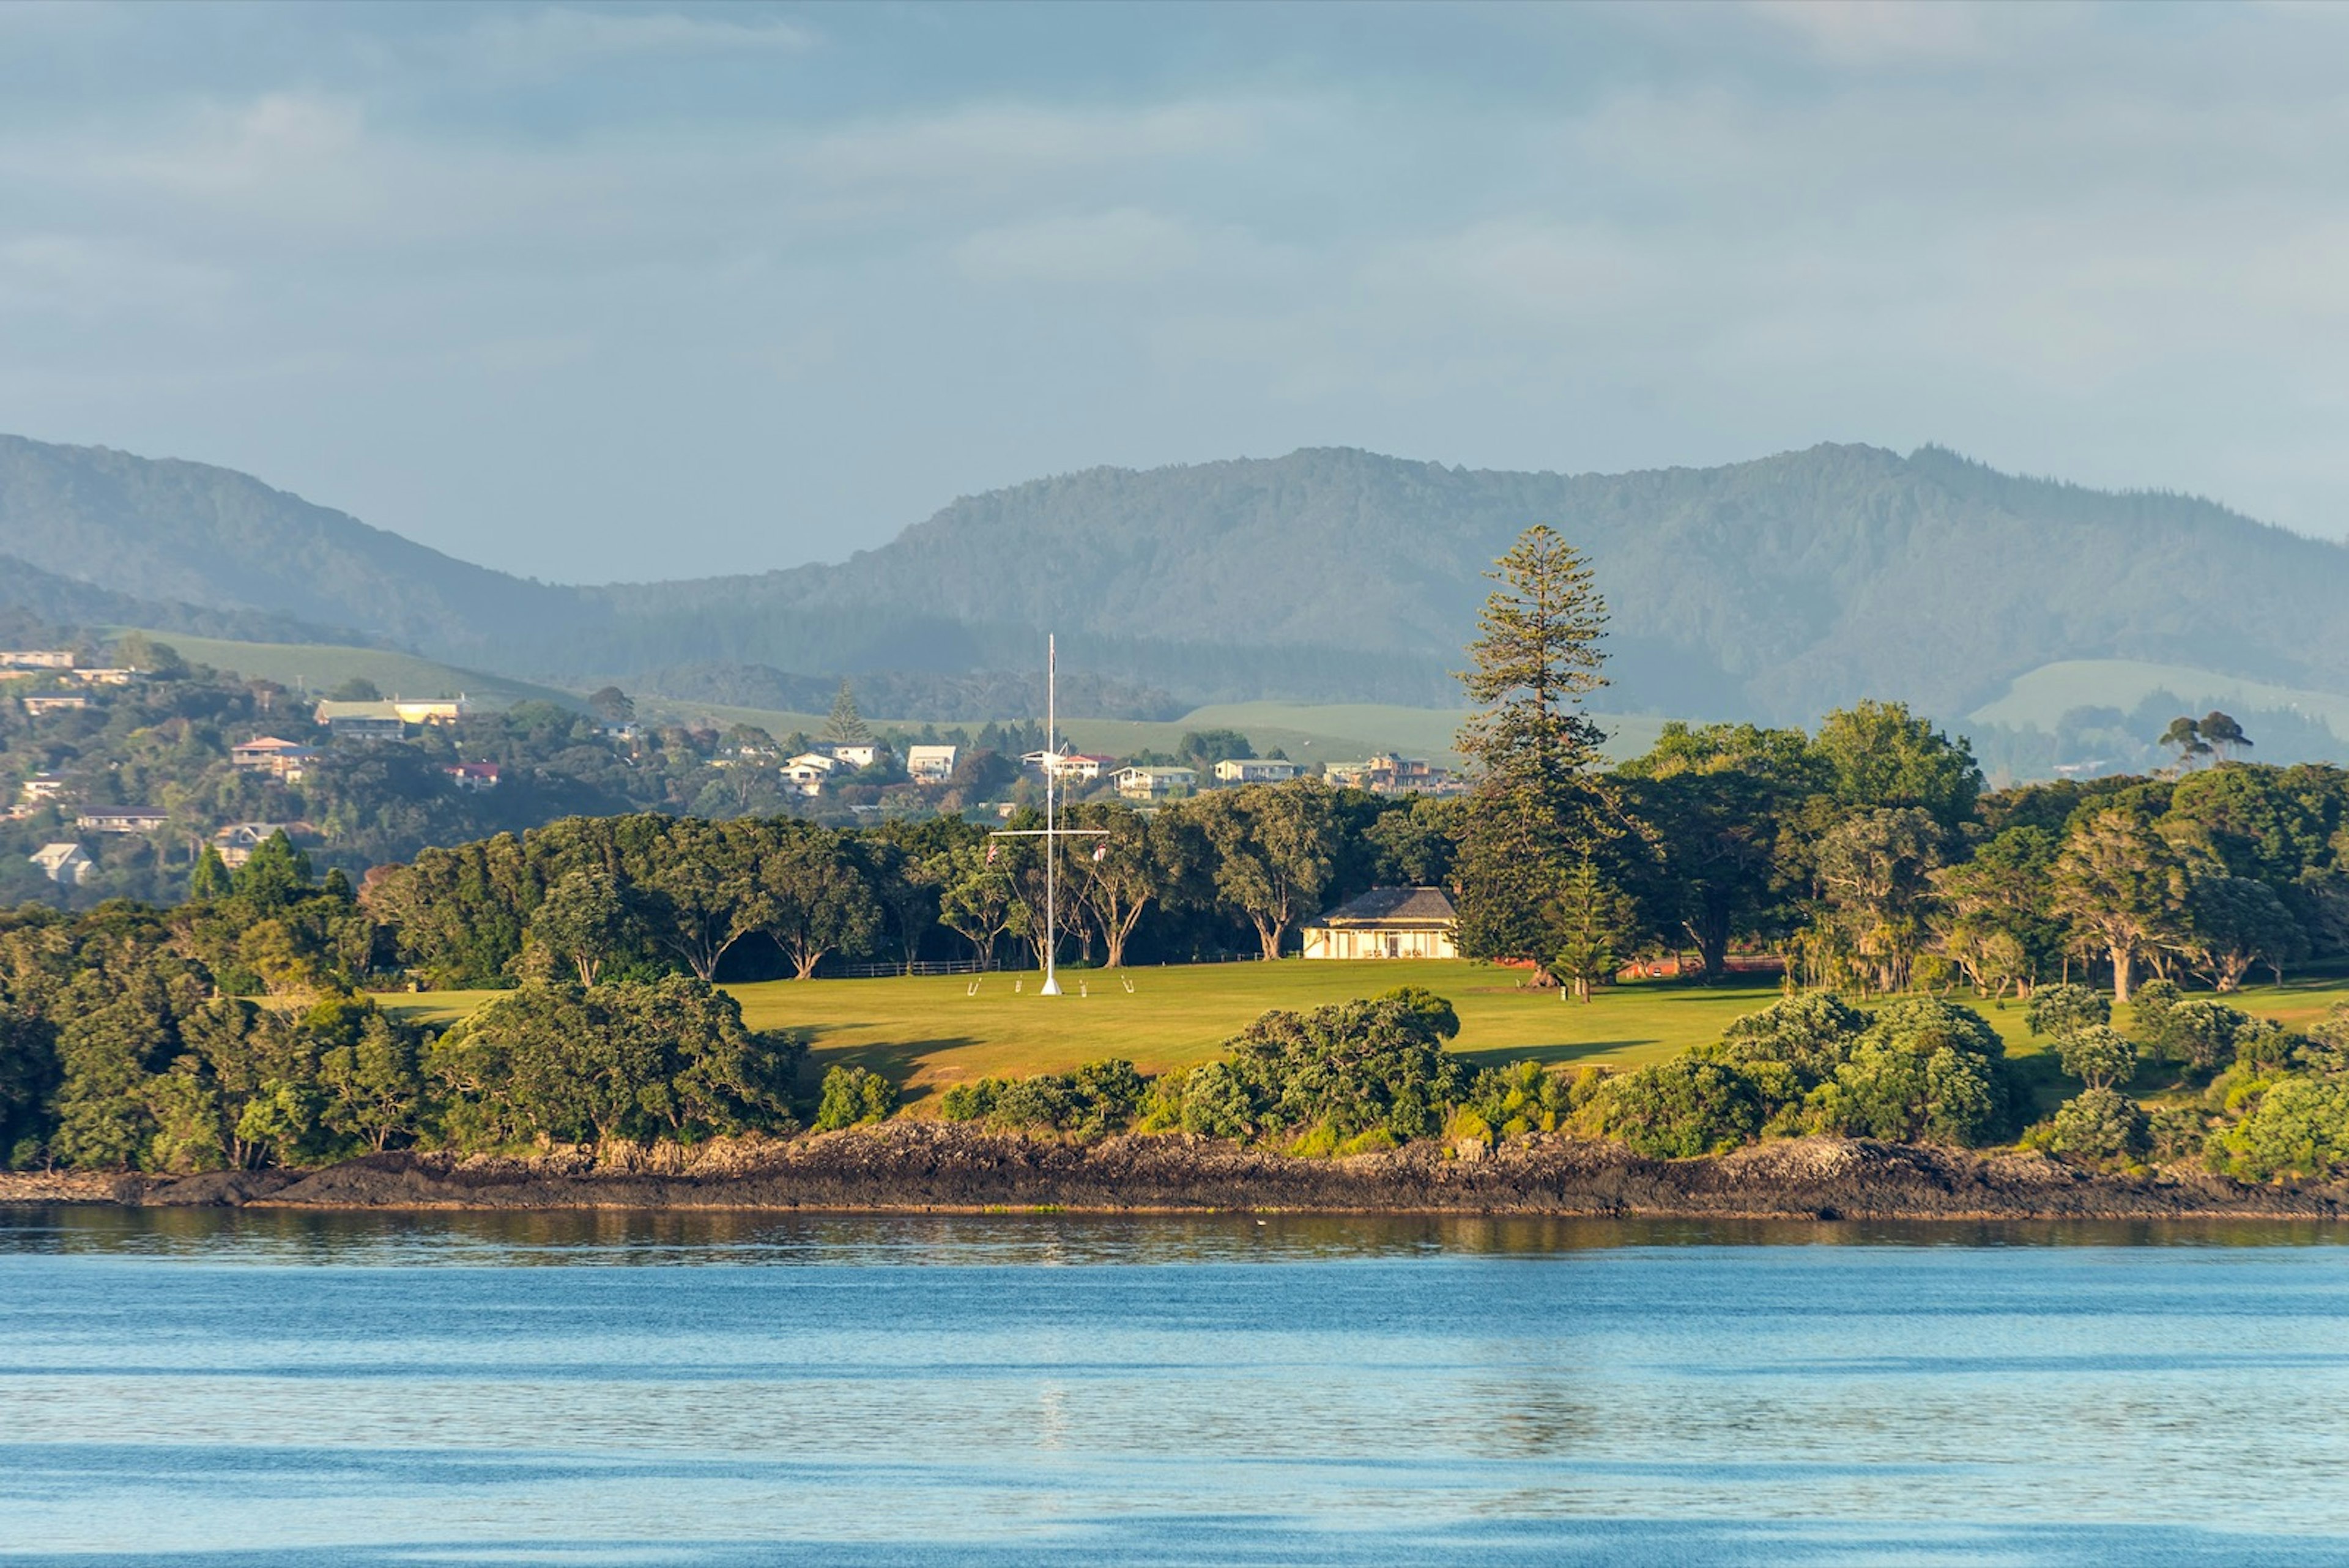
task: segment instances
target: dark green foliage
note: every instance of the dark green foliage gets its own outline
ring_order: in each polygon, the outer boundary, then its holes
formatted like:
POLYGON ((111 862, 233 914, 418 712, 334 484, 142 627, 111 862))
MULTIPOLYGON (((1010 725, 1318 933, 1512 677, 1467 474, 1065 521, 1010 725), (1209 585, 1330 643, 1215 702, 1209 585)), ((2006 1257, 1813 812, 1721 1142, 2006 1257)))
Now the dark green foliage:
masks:
MULTIPOLYGON (((2109 1024, 2113 1013, 2111 998, 2100 991, 2076 984, 2059 984, 2041 987, 2034 991, 2024 1012, 2025 1024, 2034 1035, 2060 1038, 2086 1028, 2109 1024)), ((2168 994, 2174 997, 2175 988, 2171 987, 2168 994)))
POLYGON ((2148 1118, 2137 1103, 2111 1087, 2095 1086, 2063 1104, 2049 1120, 2029 1130, 2023 1140, 2025 1147, 2037 1147, 2072 1162, 2092 1166, 2107 1166, 2132 1162, 2146 1156, 2152 1147, 2148 1118))
POLYGON ((2247 1116, 2215 1137, 2212 1152, 2230 1172, 2255 1181, 2287 1177, 2325 1179, 2349 1172, 2349 1077, 2292 1077, 2267 1086, 2247 1116))
POLYGON ((1186 1129, 1224 1137, 1288 1133, 1319 1127, 1340 1141, 1381 1127, 1401 1142, 1433 1135, 1469 1085, 1465 1065, 1442 1050, 1451 1010, 1417 989, 1301 1012, 1269 1011, 1228 1044, 1229 1060, 1195 1070, 1185 1088, 1183 1118, 1186 1129))
POLYGON ((1127 1129, 1141 1114, 1152 1086, 1127 1060, 1112 1059, 1085 1064, 1072 1074, 1006 1080, 991 1078, 949 1089, 942 1098, 942 1113, 949 1121, 984 1121, 1004 1128, 1071 1132, 1094 1138, 1127 1129))
POLYGON ((838 1064, 828 1070, 822 1083, 819 1106, 812 1126, 814 1131, 826 1132, 885 1119, 895 1111, 899 1097, 896 1086, 886 1078, 864 1067, 838 1064))
POLYGON ((2064 1073, 2082 1081, 2087 1091, 2104 1091, 2127 1083, 2136 1071, 2138 1051, 2136 1044, 2107 1025, 2090 1024, 2060 1037, 2056 1044, 2064 1073))
POLYGON ((1691 1055, 1644 1067, 1611 1081, 1601 1101, 1600 1129, 1651 1158, 1690 1158, 1734 1147, 1758 1136, 1768 1107, 1754 1078, 1730 1065, 1691 1055))

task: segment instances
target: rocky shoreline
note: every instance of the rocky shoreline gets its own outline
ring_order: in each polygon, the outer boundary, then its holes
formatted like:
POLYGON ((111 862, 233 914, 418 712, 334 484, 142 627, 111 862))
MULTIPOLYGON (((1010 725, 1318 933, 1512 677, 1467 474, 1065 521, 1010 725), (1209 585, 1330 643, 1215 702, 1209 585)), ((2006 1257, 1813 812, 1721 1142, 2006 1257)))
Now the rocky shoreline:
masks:
POLYGON ((396 1153, 312 1170, 218 1172, 181 1178, 78 1173, 0 1173, 0 1203, 93 1202, 150 1207, 528 1210, 568 1209, 942 1211, 1046 1208, 1096 1212, 1241 1210, 1753 1219, 1947 1220, 2341 1219, 2349 1188, 2251 1186, 2201 1173, 2102 1176, 2041 1157, 1823 1138, 1770 1143, 1718 1157, 1671 1161, 1643 1158, 1610 1143, 1542 1137, 1464 1158, 1432 1144, 1349 1158, 1302 1158, 1185 1136, 1128 1137, 1080 1145, 933 1123, 903 1123, 805 1138, 642 1151, 600 1159, 584 1149, 524 1159, 396 1153))

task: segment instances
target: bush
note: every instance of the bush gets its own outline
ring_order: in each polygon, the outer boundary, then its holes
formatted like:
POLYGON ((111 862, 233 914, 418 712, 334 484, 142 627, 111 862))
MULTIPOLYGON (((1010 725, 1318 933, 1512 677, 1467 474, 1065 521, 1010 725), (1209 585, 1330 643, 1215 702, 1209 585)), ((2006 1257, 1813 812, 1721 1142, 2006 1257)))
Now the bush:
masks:
POLYGON ((2064 1073, 2078 1079, 2091 1091, 2103 1090, 2127 1082, 2136 1071, 2137 1050, 2134 1043, 2106 1025, 2090 1025, 2061 1037, 2056 1045, 2064 1073))
POLYGON ((2033 1147, 2077 1163, 2102 1166, 2133 1161, 2146 1154, 2150 1147, 2147 1116, 2136 1101, 2108 1087, 2092 1087, 2061 1106, 2052 1117, 2027 1132, 2023 1141, 2026 1147, 2033 1147))
POLYGON ((823 1081, 819 1107, 812 1127, 820 1133, 883 1120, 895 1112, 898 1102, 897 1086, 877 1073, 854 1065, 840 1065, 830 1068, 823 1081))
POLYGON ((1336 1004, 1304 1012, 1270 1010, 1230 1043, 1230 1060, 1196 1070, 1186 1085, 1183 1123, 1186 1129, 1223 1137, 1288 1133, 1324 1125, 1340 1142, 1380 1126, 1402 1141, 1433 1134, 1444 1110, 1459 1102, 1469 1082, 1465 1065, 1442 1049, 1458 1024, 1448 1003, 1419 988, 1406 987, 1373 999, 1336 1004))
POLYGON ((2255 1180, 2269 1180, 2284 1176, 2326 1178, 2349 1170, 2349 1080, 2288 1077, 2267 1087, 2249 1113, 2215 1140, 2215 1150, 2230 1173, 2255 1180))
POLYGON ((2002 1043, 1982 1017, 1967 1008, 1930 998, 1909 998, 1886 1005, 1829 1082, 1807 1099, 1808 1118, 1818 1130, 1894 1140, 1978 1145, 1994 1137, 2007 1113, 2008 1089, 2002 1043))
POLYGON ((2112 1001, 2105 992, 2079 984, 2066 983, 2039 987, 2033 992, 2025 1012, 2025 1024, 2034 1035, 2061 1038, 2087 1027, 2108 1025, 2112 1017, 2112 1001))
POLYGON ((1752 1079, 1733 1066, 1688 1055, 1611 1078, 1596 1101, 1598 1126, 1606 1135, 1621 1140, 1636 1152, 1652 1158, 1686 1158, 1723 1151, 1754 1139, 1765 1116, 1761 1094, 1752 1079))

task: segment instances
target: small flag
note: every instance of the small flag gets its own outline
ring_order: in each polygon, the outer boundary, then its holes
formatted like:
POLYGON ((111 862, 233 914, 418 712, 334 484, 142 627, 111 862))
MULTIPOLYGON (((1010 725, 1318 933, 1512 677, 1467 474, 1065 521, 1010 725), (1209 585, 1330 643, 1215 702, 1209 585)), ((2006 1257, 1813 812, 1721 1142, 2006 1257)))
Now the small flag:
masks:
POLYGON ((1096 862, 1101 862, 1106 858, 1108 848, 1106 844, 1097 845, 1093 851, 1092 858, 1096 862))
POLYGON ((996 862, 997 857, 998 846, 991 842, 987 847, 985 858, 986 864, 991 865, 996 862))

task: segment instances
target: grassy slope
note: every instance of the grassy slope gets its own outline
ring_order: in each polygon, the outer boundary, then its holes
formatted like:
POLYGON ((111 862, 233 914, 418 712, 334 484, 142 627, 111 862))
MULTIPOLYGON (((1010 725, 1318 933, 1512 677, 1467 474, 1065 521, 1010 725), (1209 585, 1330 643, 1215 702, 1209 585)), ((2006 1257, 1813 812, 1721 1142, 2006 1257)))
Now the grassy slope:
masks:
MULTIPOLYGON (((1588 1006, 1517 988, 1514 971, 1450 961, 1283 962, 1125 971, 1136 988, 1128 994, 1113 972, 1068 971, 1068 995, 1055 1002, 1034 995, 1035 975, 986 975, 973 996, 968 977, 759 982, 730 987, 753 1027, 804 1029, 812 1038, 810 1082, 837 1062, 868 1065, 905 1085, 908 1100, 920 1104, 946 1086, 982 1077, 1065 1071, 1087 1061, 1123 1055, 1150 1073, 1212 1058, 1221 1043, 1268 1007, 1308 1008, 1416 982, 1451 999, 1464 1024, 1454 1048, 1485 1064, 1529 1056, 1555 1064, 1631 1066, 1664 1059, 1717 1036, 1728 1021, 1776 1001, 1775 986, 1699 988, 1637 984, 1604 991, 1588 1006)), ((2039 1116, 2074 1090, 2044 1046, 2024 1033, 2022 1007, 1972 1002, 2003 1036, 2039 1116)), ((2331 978, 2250 989, 2227 1000, 2249 1012, 2304 1029, 2349 996, 2349 980, 2331 978)), ((440 1024, 466 1014, 495 992, 460 992, 382 998, 388 1011, 440 1024)))
POLYGON ((435 697, 462 693, 485 705, 500 707, 532 699, 576 705, 576 697, 556 690, 445 665, 399 651, 330 645, 256 643, 209 639, 174 632, 150 631, 147 635, 173 648, 190 660, 311 691, 328 691, 355 677, 371 680, 388 696, 435 697))
POLYGON ((2186 666, 2123 659, 2081 659, 2047 664, 2014 680, 2006 694, 1970 714, 1974 721, 2053 731, 2065 711, 2083 706, 2116 707, 2127 711, 2158 689, 2170 691, 2188 707, 2229 706, 2237 710, 2292 708, 2325 722, 2336 734, 2349 735, 2349 696, 2266 684, 2186 666))

